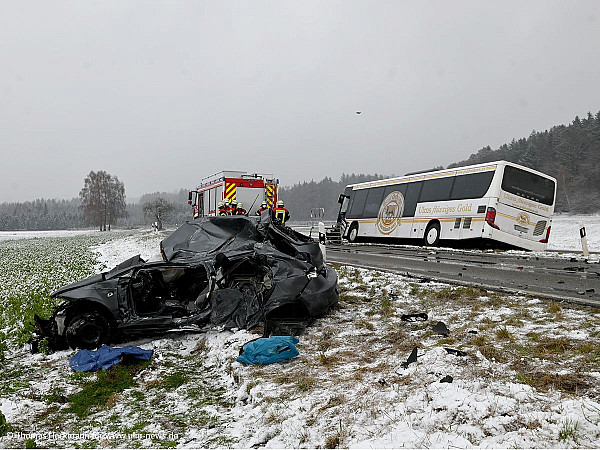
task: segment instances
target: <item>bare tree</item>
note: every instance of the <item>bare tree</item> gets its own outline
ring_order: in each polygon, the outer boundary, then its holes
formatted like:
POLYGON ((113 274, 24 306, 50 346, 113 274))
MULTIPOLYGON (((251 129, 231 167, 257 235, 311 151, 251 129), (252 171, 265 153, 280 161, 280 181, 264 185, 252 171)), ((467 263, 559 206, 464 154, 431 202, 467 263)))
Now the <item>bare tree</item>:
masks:
POLYGON ((154 218, 156 221, 158 226, 158 230, 162 230, 163 220, 166 220, 170 214, 174 211, 175 207, 173 203, 161 197, 160 197, 155 200, 148 202, 143 205, 143 210, 145 215, 154 218))
POLYGON ((92 170, 84 180, 84 186, 79 194, 82 203, 82 207, 86 221, 95 226, 99 226, 100 231, 106 231, 108 224, 108 230, 115 224, 118 218, 126 217, 125 190, 123 183, 119 181, 117 177, 111 175, 104 171, 93 172, 92 170))

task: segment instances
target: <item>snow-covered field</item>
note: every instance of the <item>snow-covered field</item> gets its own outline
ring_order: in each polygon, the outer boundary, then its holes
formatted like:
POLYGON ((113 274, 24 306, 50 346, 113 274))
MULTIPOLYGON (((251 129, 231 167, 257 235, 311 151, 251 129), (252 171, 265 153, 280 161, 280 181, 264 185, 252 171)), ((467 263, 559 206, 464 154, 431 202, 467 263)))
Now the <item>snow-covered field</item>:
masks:
MULTIPOLYGON (((398 275, 347 267, 340 267, 340 308, 313 324, 300 339, 300 356, 288 362, 264 366, 243 366, 235 361, 241 344, 257 336, 247 331, 210 330, 204 333, 182 333, 130 342, 156 351, 149 365, 137 368, 130 381, 84 414, 75 409, 77 394, 97 385, 103 374, 74 374, 67 364, 72 351, 30 355, 22 338, 23 319, 13 317, 28 311, 28 298, 42 302, 54 287, 118 263, 140 252, 145 259, 159 259, 158 243, 163 236, 147 232, 96 234, 0 241, 0 293, 3 305, 0 344, 0 407, 12 430, 0 440, 0 447, 23 447, 28 438, 40 446, 269 447, 337 447, 370 448, 394 447, 459 448, 599 447, 600 436, 600 311, 545 302, 534 298, 507 296, 432 282, 418 283, 398 275), (401 315, 414 312, 427 312, 428 321, 402 322, 401 315), (448 326, 451 334, 442 337, 431 329, 440 320, 448 326), (417 362, 401 367, 416 346, 418 354, 417 362), (463 350, 465 357, 446 352, 445 348, 463 350), (440 382, 446 375, 453 378, 451 383, 440 382)), ((554 221, 551 245, 564 249, 578 240, 578 218, 558 216, 554 221)), ((591 249, 600 250, 600 218, 586 222, 591 249)))

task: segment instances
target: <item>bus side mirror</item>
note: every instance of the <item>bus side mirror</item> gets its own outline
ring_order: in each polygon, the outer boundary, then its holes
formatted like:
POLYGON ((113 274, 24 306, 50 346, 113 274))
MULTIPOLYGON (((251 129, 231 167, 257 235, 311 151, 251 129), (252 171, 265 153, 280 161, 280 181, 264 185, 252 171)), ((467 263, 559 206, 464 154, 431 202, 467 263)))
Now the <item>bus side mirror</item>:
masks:
POLYGON ((188 204, 191 205, 192 203, 192 193, 190 190, 188 197, 188 204))
POLYGON ((338 203, 341 204, 343 203, 344 199, 346 196, 344 194, 340 194, 338 199, 338 203))

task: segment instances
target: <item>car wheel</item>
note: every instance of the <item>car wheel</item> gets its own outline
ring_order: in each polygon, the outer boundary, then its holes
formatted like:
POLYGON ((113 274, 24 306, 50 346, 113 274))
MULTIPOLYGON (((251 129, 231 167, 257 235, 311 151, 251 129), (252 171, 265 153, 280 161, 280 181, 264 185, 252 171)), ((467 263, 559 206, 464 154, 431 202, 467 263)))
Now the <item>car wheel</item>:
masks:
POLYGON ((110 326, 105 317, 98 313, 78 313, 70 320, 65 332, 66 339, 69 346, 73 349, 79 348, 82 349, 95 349, 100 347, 101 345, 109 342, 110 326))
POLYGON ((439 223, 431 223, 427 228, 425 232, 424 240, 426 246, 434 246, 432 247, 438 246, 440 238, 440 227, 439 223))
POLYGON ((357 223, 353 223, 350 228, 350 229, 348 233, 348 241, 352 243, 356 242, 356 241, 358 237, 358 225, 357 223))

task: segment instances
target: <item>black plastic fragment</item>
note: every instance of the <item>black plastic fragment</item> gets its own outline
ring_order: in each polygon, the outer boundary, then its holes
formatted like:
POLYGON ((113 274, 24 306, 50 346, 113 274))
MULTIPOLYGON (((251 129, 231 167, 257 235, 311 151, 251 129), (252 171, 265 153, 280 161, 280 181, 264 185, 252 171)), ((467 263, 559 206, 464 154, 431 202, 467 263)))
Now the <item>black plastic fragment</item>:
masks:
POLYGON ((593 288, 589 288, 591 289, 586 289, 586 293, 594 293, 595 291, 595 289, 593 288))
POLYGON ((408 358, 407 361, 401 364, 401 367, 405 369, 412 363, 417 361, 417 352, 418 348, 416 347, 415 346, 408 358))
POLYGON ((448 375, 444 377, 440 380, 440 383, 452 383, 453 381, 453 377, 448 375))
POLYGON ((443 348, 445 349, 447 353, 462 357, 467 355, 467 353, 463 351, 455 349, 447 348, 443 348))
POLYGON ((442 335, 447 336, 451 333, 450 332, 446 325, 442 322, 440 321, 433 327, 433 331, 437 333, 442 335))
POLYGON ((471 334, 478 334, 478 331, 476 330, 469 330, 468 333, 471 334))
POLYGON ((427 313, 413 313, 409 314, 403 314, 401 317, 401 321, 406 321, 410 322, 417 321, 427 321, 428 317, 427 313))

